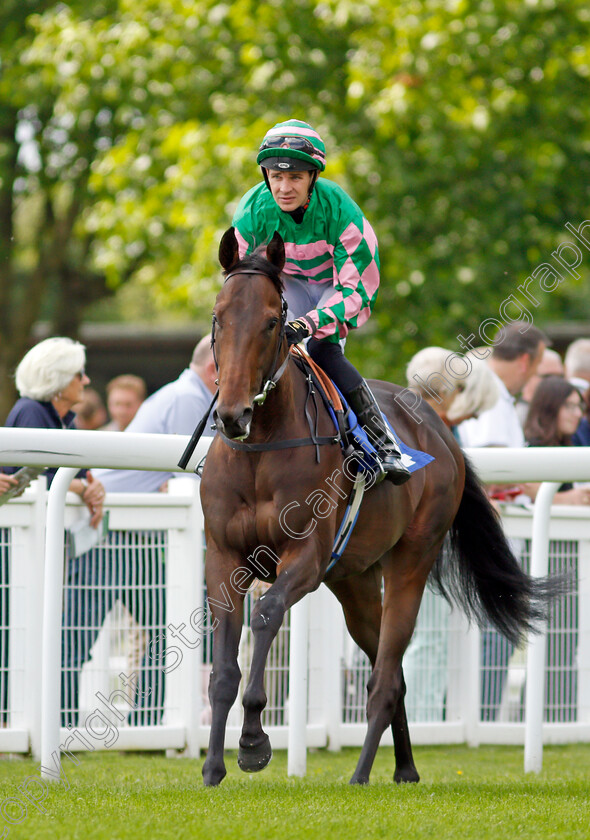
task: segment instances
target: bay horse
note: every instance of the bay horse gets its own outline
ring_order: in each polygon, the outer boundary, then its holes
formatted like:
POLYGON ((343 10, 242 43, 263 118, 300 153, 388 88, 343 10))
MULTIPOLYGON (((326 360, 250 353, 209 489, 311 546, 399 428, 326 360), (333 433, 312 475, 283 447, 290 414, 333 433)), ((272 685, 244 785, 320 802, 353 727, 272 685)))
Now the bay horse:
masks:
POLYGON ((313 444, 305 408, 308 392, 305 376, 290 360, 284 329, 286 314, 281 276, 285 260, 284 243, 277 233, 262 252, 240 260, 234 229, 227 230, 220 243, 219 256, 226 279, 214 306, 212 342, 218 370, 219 391, 215 419, 218 432, 210 447, 202 474, 201 493, 206 535, 206 585, 213 618, 213 663, 209 687, 212 718, 209 748, 202 770, 205 785, 219 785, 226 773, 223 753, 227 716, 239 689, 238 649, 242 627, 244 595, 256 577, 275 581, 254 607, 251 622, 254 644, 249 680, 243 695, 244 716, 237 763, 247 773, 264 769, 273 754, 260 720, 267 700, 263 682, 267 654, 289 608, 324 582, 340 601, 350 635, 368 657, 373 668, 368 684, 366 737, 351 783, 367 783, 381 736, 391 724, 395 750, 394 782, 418 782, 405 713, 402 657, 412 635, 425 584, 431 571, 442 593, 453 598, 479 624, 488 620, 514 644, 543 617, 552 594, 550 580, 535 581, 523 572, 508 545, 497 516, 453 435, 425 402, 417 410, 419 422, 394 400, 402 388, 385 382, 371 381, 370 386, 403 442, 436 458, 401 487, 384 480, 369 489, 364 498, 356 524, 342 558, 328 571, 332 547, 352 483, 342 466, 344 457, 328 413, 318 400, 315 432, 322 445, 313 444), (319 509, 314 503, 319 488, 330 502, 319 509), (449 530, 452 548, 440 551, 449 530))

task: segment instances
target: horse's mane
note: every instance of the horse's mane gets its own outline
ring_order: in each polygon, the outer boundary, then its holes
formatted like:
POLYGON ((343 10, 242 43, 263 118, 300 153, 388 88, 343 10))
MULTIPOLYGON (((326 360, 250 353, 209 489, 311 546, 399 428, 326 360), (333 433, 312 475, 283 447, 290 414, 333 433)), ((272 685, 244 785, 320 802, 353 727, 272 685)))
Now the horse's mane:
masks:
POLYGON ((283 296, 284 286, 280 270, 259 253, 255 252, 234 263, 230 269, 222 271, 225 278, 229 275, 237 274, 243 271, 256 272, 267 276, 273 283, 279 295, 283 296))

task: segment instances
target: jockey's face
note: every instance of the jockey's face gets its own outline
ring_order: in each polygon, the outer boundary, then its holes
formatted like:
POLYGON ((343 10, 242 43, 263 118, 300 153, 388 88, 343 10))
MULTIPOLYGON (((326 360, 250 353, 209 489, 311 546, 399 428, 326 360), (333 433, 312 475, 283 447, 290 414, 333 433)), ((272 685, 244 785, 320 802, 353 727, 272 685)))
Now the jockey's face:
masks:
POLYGON ((306 203, 308 196, 312 178, 312 173, 309 171, 291 171, 269 170, 268 175, 271 192, 277 204, 283 211, 290 212, 294 211, 306 203))

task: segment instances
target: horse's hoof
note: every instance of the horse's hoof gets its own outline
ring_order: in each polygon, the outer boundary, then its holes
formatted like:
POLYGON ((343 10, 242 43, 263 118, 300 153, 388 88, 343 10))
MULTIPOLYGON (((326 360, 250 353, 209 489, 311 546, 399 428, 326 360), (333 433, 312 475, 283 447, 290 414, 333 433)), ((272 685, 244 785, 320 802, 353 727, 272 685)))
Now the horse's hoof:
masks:
POLYGON ((349 785, 369 785, 369 778, 364 776, 357 775, 355 774, 350 780, 349 785))
POLYGON ((258 745, 246 746, 240 745, 238 753, 238 765, 242 771, 249 773, 259 772, 265 768, 269 763, 272 757, 272 749, 268 735, 265 735, 263 741, 258 745))
POLYGON ((209 765, 205 762, 202 769, 203 782, 205 786, 215 786, 219 785, 226 775, 226 769, 224 765, 219 766, 213 765, 209 765))
POLYGON ((418 772, 414 767, 410 767, 403 769, 396 769, 393 778, 394 782, 398 784, 405 783, 417 783, 420 779, 418 772))

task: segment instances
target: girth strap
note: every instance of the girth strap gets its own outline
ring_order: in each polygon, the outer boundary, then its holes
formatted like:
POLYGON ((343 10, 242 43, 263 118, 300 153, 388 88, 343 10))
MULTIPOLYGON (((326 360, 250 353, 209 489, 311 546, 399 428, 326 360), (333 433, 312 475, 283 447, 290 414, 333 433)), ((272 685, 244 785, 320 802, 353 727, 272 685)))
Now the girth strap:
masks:
POLYGON ((250 452, 259 452, 277 450, 312 445, 319 445, 338 444, 340 439, 338 435, 324 436, 313 438, 304 438, 273 441, 265 443, 255 444, 250 444, 240 441, 232 440, 219 431, 218 434, 230 448, 241 451, 250 452))

